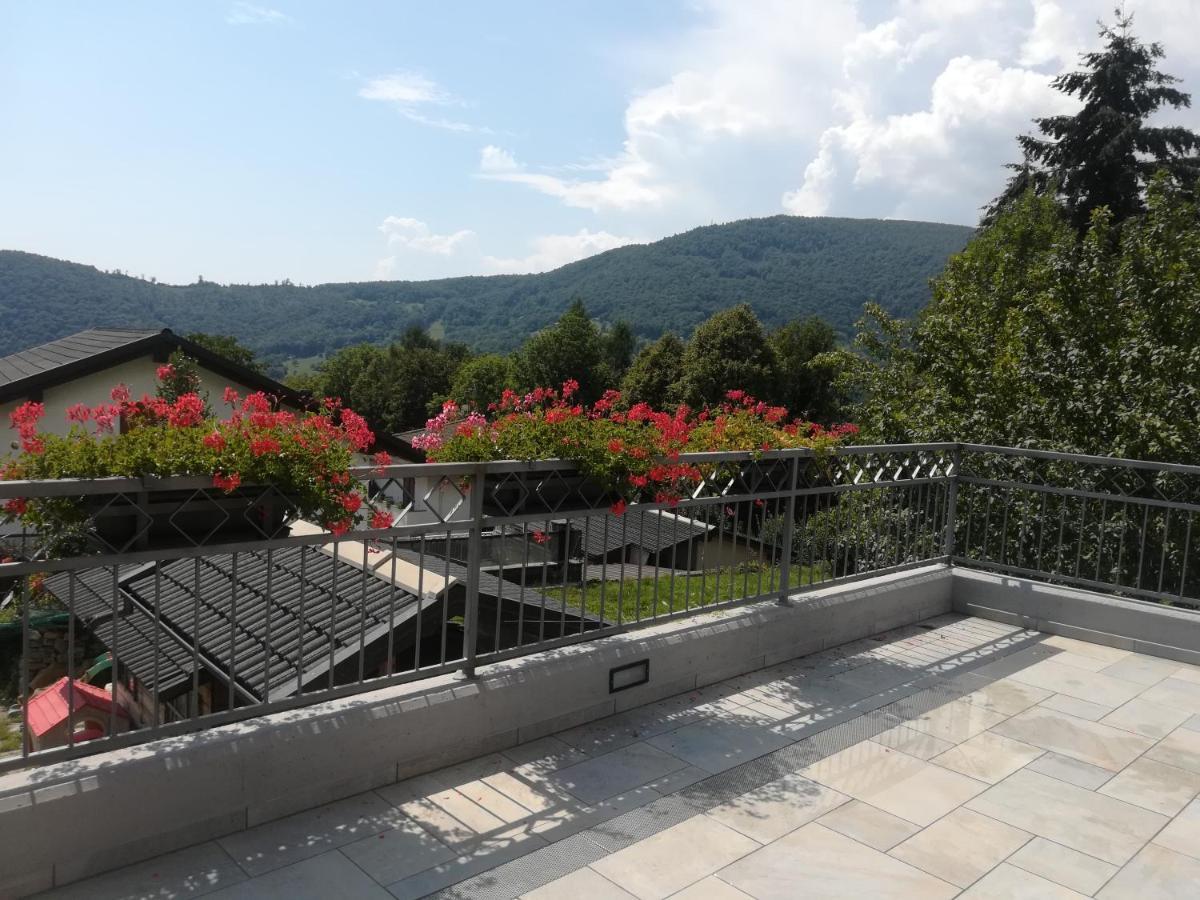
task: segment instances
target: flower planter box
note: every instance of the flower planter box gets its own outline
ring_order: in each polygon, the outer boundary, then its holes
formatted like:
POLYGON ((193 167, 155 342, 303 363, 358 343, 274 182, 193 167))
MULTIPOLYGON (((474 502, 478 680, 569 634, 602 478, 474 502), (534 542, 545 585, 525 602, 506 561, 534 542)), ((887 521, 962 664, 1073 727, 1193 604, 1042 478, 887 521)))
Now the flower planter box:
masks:
POLYGON ((101 549, 122 552, 143 549, 159 549, 258 540, 287 535, 297 507, 296 500, 266 485, 245 485, 228 494, 216 489, 159 491, 86 498, 84 502, 90 521, 89 536, 101 549))

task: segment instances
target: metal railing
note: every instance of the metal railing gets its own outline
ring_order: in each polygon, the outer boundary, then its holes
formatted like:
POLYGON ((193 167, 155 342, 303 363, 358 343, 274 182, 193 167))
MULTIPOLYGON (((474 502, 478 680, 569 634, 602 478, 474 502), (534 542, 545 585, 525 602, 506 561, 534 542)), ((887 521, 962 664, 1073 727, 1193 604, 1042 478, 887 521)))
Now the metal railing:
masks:
POLYGON ((562 462, 402 465, 353 471, 369 504, 396 517, 394 525, 334 535, 278 512, 290 502, 269 486, 245 490, 235 502, 200 478, 0 482, 0 499, 59 497, 86 509, 94 525, 71 544, 7 523, 4 536, 10 561, 0 563, 0 623, 0 690, 17 704, 0 770, 102 751, 392 684, 459 671, 471 678, 479 665, 766 598, 780 601, 819 586, 945 561, 1108 590, 1133 598, 1191 606, 1200 603, 1199 555, 1191 547, 1193 521, 1200 512, 1200 469, 971 445, 941 444, 842 448, 820 456, 808 451, 696 454, 688 457, 705 475, 691 495, 674 504, 637 504, 617 517, 608 508, 613 498, 562 462))

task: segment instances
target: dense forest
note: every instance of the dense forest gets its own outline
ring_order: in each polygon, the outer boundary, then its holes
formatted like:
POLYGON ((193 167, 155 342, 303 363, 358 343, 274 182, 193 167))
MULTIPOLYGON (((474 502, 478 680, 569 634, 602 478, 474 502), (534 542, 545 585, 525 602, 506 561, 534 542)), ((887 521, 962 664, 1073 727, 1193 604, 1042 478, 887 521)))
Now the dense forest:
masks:
POLYGON ((647 245, 623 247, 542 274, 319 285, 222 285, 206 281, 176 287, 18 251, 0 251, 0 354, 7 354, 93 326, 168 326, 179 332, 199 331, 237 336, 277 374, 286 360, 320 357, 351 343, 395 341, 412 325, 479 351, 511 351, 533 332, 555 323, 575 297, 584 300, 591 315, 602 323, 628 322, 639 339, 655 339, 668 330, 685 336, 714 312, 746 301, 768 327, 817 313, 845 336, 867 301, 875 301, 893 315, 909 317, 929 300, 928 282, 971 237, 972 228, 934 223, 778 216, 703 227, 647 245))

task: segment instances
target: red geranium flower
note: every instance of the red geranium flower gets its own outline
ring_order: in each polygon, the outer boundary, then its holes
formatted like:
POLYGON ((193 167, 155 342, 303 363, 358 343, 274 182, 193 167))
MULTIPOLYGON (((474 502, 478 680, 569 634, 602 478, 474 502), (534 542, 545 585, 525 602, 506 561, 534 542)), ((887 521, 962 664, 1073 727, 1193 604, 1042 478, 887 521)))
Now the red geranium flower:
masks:
POLYGON ((385 529, 391 527, 394 520, 392 514, 384 510, 376 510, 372 515, 370 522, 372 528, 377 529, 385 529))

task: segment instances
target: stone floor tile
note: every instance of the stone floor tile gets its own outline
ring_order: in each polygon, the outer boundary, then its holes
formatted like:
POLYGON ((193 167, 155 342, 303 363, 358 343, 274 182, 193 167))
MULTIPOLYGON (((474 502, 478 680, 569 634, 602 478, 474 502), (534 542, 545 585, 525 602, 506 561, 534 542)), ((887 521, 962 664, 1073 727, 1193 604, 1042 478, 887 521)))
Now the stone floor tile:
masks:
POLYGON ((1186 665, 1179 666, 1172 674, 1171 677, 1200 684, 1200 666, 1186 665))
POLYGON ((1041 748, 988 731, 981 733, 935 757, 931 761, 943 767, 993 785, 1041 756, 1044 752, 1041 748))
POLYGON ((362 794, 228 835, 218 841, 224 849, 248 874, 255 876, 307 858, 317 856, 329 850, 402 824, 406 820, 402 812, 373 791, 362 794))
POLYGON ((899 843, 921 830, 919 826, 858 800, 852 800, 820 818, 817 823, 885 853, 899 843))
POLYGON ((503 772, 485 777, 482 782, 529 812, 538 813, 553 809, 565 803, 577 802, 569 793, 539 777, 530 777, 519 773, 523 766, 512 772, 503 772))
MULTIPOLYGON (((1095 672, 1117 663, 1107 659, 1102 659, 1089 654, 1083 654, 1070 651, 1063 651, 1055 654, 1051 657, 1056 663, 1067 665, 1087 671, 1095 672)), ((1130 653, 1116 662, 1122 662, 1134 655, 1130 653)))
POLYGON ((1180 728, 1171 733, 1145 754, 1149 758, 1200 774, 1200 732, 1180 728))
POLYGON ((757 725, 750 719, 728 714, 721 714, 685 726, 677 730, 650 738, 648 744, 712 773, 723 771, 794 742, 793 738, 757 725))
POLYGON ((1008 863, 1063 886, 1086 895, 1092 895, 1118 871, 1119 867, 1039 837, 1035 837, 1009 858, 1008 863))
POLYGON ((1178 663, 1154 657, 1138 654, 1131 654, 1125 658, 1100 670, 1105 674, 1146 686, 1152 686, 1173 675, 1180 668, 1178 663))
POLYGON ((957 887, 815 823, 810 823, 720 871, 719 877, 759 900, 793 900, 802 896, 829 900, 934 900, 956 896, 957 887))
POLYGON ((767 784, 710 810, 707 814, 724 824, 762 843, 770 842, 849 801, 848 796, 797 774, 793 774, 767 784))
POLYGON ((736 888, 716 876, 710 876, 694 884, 672 896, 671 900, 755 900, 751 896, 736 888))
POLYGON ((592 804, 647 783, 684 767, 687 762, 646 742, 639 742, 548 774, 547 780, 571 793, 585 803, 592 804))
POLYGON ((1162 763, 1147 756, 1132 763, 1099 789, 1101 793, 1168 816, 1173 816, 1181 811, 1200 791, 1200 774, 1162 763))
POLYGON ((1032 837, 1028 833, 967 809, 957 809, 889 851, 890 855, 960 887, 966 888, 1026 843, 1032 837))
POLYGON ((1087 896, 1007 863, 1002 863, 960 895, 960 900, 1085 900, 1087 896))
POLYGON ((569 746, 591 756, 603 755, 616 749, 683 726, 712 714, 712 710, 702 709, 703 694, 692 692, 681 697, 671 698, 581 725, 560 733, 556 737, 569 746), (688 701, 693 696, 694 702, 688 701))
POLYGON ((993 710, 1008 717, 1019 713, 1052 695, 1052 691, 1020 682, 1009 678, 1005 678, 967 694, 962 699, 967 702, 993 710))
POLYGON ((1041 773, 1089 790, 1094 790, 1112 778, 1115 774, 1110 770, 1091 765, 1053 752, 1048 752, 1025 767, 1029 770, 1041 773))
POLYGON ((1185 854, 1200 858, 1200 798, 1189 803, 1154 839, 1154 843, 1185 854))
POLYGON ((871 739, 884 746, 903 752, 921 759, 929 759, 953 748, 954 744, 929 734, 910 728, 905 725, 900 725, 883 732, 871 739))
POLYGON ((507 824, 455 790, 446 790, 431 795, 404 803, 400 808, 403 813, 417 822, 442 842, 454 846, 477 840, 482 836, 503 830, 507 824))
POLYGON ((1139 695, 1145 688, 1130 682, 1060 663, 1053 659, 1047 659, 1013 673, 1011 677, 1016 680, 1090 702, 1115 708, 1139 695))
POLYGON ((1187 897, 1194 897, 1200 889, 1200 860, 1151 843, 1143 848, 1134 859, 1112 878, 1097 896, 1101 900, 1176 900, 1187 897))
POLYGON ((1155 685, 1144 690, 1141 695, 1143 700, 1163 706, 1188 712, 1190 714, 1200 714, 1200 682, 1187 680, 1172 675, 1155 685))
POLYGON ((100 898, 150 898, 199 897, 246 880, 247 876, 217 843, 209 842, 135 864, 39 895, 46 900, 96 900, 100 898))
POLYGON ((380 884, 392 883, 454 858, 458 853, 435 838, 414 821, 407 820, 394 827, 373 836, 363 838, 342 848, 344 854, 380 884))
POLYGON ((524 820, 531 811, 485 781, 477 780, 460 785, 456 788, 457 792, 506 824, 513 824, 524 820))
POLYGON ((885 811, 920 825, 928 825, 986 788, 984 783, 866 740, 802 770, 802 774, 885 811))
POLYGON ((999 820, 1013 826, 1118 865, 1124 864, 1167 822, 1166 817, 1116 799, 1092 792, 1024 768, 969 802, 967 808, 999 820))
POLYGON ((1034 707, 997 725, 994 729, 995 733, 1058 753, 1115 772, 1123 768, 1151 747, 1154 743, 1152 739, 1109 726, 1091 722, 1041 707, 1034 707))
POLYGON ((634 900, 634 896, 607 879, 591 868, 585 867, 520 896, 522 900, 594 900, 634 900))
POLYGON ((1091 721, 1096 721, 1111 713, 1114 708, 1110 706, 1089 702, 1064 694, 1055 694, 1041 702, 1039 706, 1091 721))
POLYGON ((951 744, 958 744, 986 730, 1003 721, 1006 717, 1003 713, 977 705, 961 699, 956 699, 918 717, 906 723, 909 728, 931 735, 951 744))
POLYGON ((577 801, 547 810, 532 817, 530 829, 547 841, 556 842, 577 833, 604 823, 618 816, 661 799, 662 795, 649 787, 643 786, 605 799, 596 804, 584 805, 577 801))
POLYGON ((586 754, 555 736, 548 736, 513 747, 502 753, 516 766, 527 766, 534 772, 539 773, 551 771, 582 761, 587 758, 586 754))
POLYGON ((592 867, 602 875, 642 900, 655 900, 666 897, 715 872, 760 847, 757 842, 706 816, 696 816, 593 863, 592 867))
POLYGON ((1186 721, 1182 723, 1182 727, 1195 731, 1200 731, 1200 714, 1192 714, 1186 721))
POLYGON ((1139 697, 1126 703, 1101 719, 1102 723, 1156 739, 1161 739, 1186 721, 1189 715, 1186 711, 1158 705, 1139 697))
POLYGON ((1131 655, 1129 651, 1058 635, 1047 635, 1041 642, 1042 646, 1050 647, 1112 663, 1131 655))
POLYGON ((215 900, 328 900, 334 896, 342 900, 390 900, 388 893, 337 849, 278 869, 210 895, 215 900))
POLYGON ((472 842, 453 848, 458 854, 453 858, 386 886, 392 896, 410 900, 421 897, 530 853, 547 845, 543 839, 529 832, 525 826, 519 826, 488 835, 472 842))

